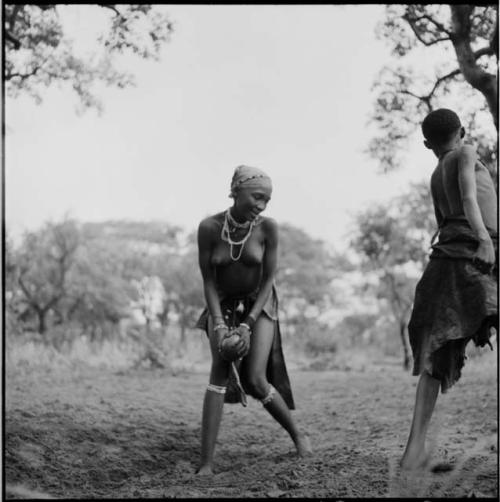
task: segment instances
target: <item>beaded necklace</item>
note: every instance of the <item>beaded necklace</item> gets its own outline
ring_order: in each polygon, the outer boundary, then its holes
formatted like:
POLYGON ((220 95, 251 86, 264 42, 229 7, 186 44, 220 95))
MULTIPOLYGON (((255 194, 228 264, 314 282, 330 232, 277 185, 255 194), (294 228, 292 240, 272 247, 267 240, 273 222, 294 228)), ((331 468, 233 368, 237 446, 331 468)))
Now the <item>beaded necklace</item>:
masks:
MULTIPOLYGON (((229 243, 230 249, 230 256, 233 261, 238 261, 241 256, 243 251, 244 245, 249 238, 254 227, 256 222, 256 219, 241 224, 235 221, 233 217, 230 214, 230 209, 227 209, 224 215, 224 221, 221 232, 221 239, 224 241, 229 243), (237 228, 244 228, 248 227, 248 231, 242 239, 238 241, 233 240, 230 235, 231 232, 230 225, 237 228), (238 245, 241 246, 240 250, 236 257, 233 256, 233 247, 238 245)), ((234 232, 234 227, 232 231, 234 232)))
POLYGON ((247 228, 251 225, 251 221, 246 221, 242 223, 240 223, 234 219, 234 218, 231 214, 230 210, 229 208, 226 212, 228 220, 231 225, 232 226, 236 228, 247 228))

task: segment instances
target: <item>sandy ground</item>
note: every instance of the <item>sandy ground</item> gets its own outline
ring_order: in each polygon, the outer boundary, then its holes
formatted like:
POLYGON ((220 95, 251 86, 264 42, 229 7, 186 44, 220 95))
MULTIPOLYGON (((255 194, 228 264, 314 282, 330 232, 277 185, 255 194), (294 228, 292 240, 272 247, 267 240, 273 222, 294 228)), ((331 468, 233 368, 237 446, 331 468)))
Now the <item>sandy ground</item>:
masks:
POLYGON ((249 399, 249 406, 226 405, 216 453, 216 474, 211 478, 194 476, 199 453, 201 406, 208 375, 202 373, 180 373, 174 376, 163 370, 139 370, 123 372, 83 369, 61 372, 8 371, 6 375, 5 462, 8 498, 40 497, 67 498, 233 497, 457 497, 498 497, 497 384, 496 351, 467 363, 462 379, 447 395, 440 396, 429 434, 431 444, 435 444, 434 458, 454 461, 457 467, 450 473, 403 476, 397 467, 408 433, 417 378, 403 372, 398 363, 377 365, 363 371, 289 371, 298 410, 292 412, 300 426, 309 432, 316 453, 309 459, 297 459, 291 440, 256 401, 249 399))

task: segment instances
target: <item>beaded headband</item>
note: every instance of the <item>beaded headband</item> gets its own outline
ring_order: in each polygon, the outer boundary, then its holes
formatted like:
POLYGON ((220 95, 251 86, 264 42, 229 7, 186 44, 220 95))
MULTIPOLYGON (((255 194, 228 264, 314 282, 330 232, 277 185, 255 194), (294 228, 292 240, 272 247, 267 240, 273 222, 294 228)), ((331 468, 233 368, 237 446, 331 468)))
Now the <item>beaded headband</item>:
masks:
POLYGON ((265 173, 259 169, 253 167, 242 165, 243 166, 238 166, 235 170, 231 184, 231 193, 233 195, 235 190, 244 184, 252 186, 264 186, 272 189, 272 185, 270 177, 265 173))
POLYGON ((232 186, 233 189, 241 185, 242 184, 247 182, 253 179, 262 178, 266 178, 269 176, 262 174, 257 174, 259 175, 255 175, 244 178, 238 181, 234 184, 232 186))

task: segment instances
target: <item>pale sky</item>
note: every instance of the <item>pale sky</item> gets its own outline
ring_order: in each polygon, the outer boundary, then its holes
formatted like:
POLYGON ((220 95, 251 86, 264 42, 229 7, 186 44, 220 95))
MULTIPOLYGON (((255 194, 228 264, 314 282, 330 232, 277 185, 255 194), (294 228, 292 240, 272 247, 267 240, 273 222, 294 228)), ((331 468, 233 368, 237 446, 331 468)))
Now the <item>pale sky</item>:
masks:
MULTIPOLYGON (((45 221, 61 219, 65 213, 82 221, 101 221, 109 219, 162 220, 194 231, 202 218, 229 207, 229 184, 234 168, 242 163, 260 167, 273 178, 274 192, 266 213, 281 222, 289 222, 341 249, 346 248, 352 213, 406 189, 410 181, 428 179, 436 160, 415 135, 403 170, 388 175, 377 174, 377 164, 363 153, 371 136, 367 124, 374 97, 370 90, 375 75, 390 59, 388 46, 375 38, 374 26, 383 16, 383 5, 304 5, 258 6, 162 5, 176 25, 171 41, 163 48, 161 62, 128 59, 138 80, 135 89, 104 89, 104 113, 100 117, 92 110, 81 116, 75 115, 76 96, 55 86, 49 90, 40 106, 28 98, 6 100, 6 228, 15 235, 40 227, 45 221)), ((91 47, 99 21, 82 6, 67 7, 64 17, 81 51, 91 47)))

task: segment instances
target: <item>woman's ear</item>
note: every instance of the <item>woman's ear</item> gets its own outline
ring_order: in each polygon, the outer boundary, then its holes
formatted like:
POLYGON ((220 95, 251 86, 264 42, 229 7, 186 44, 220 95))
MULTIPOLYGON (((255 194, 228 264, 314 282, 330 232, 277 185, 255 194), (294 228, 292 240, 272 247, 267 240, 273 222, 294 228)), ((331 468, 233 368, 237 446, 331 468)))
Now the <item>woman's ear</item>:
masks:
POLYGON ((460 136, 462 138, 464 138, 465 134, 465 129, 463 126, 461 127, 460 136))

